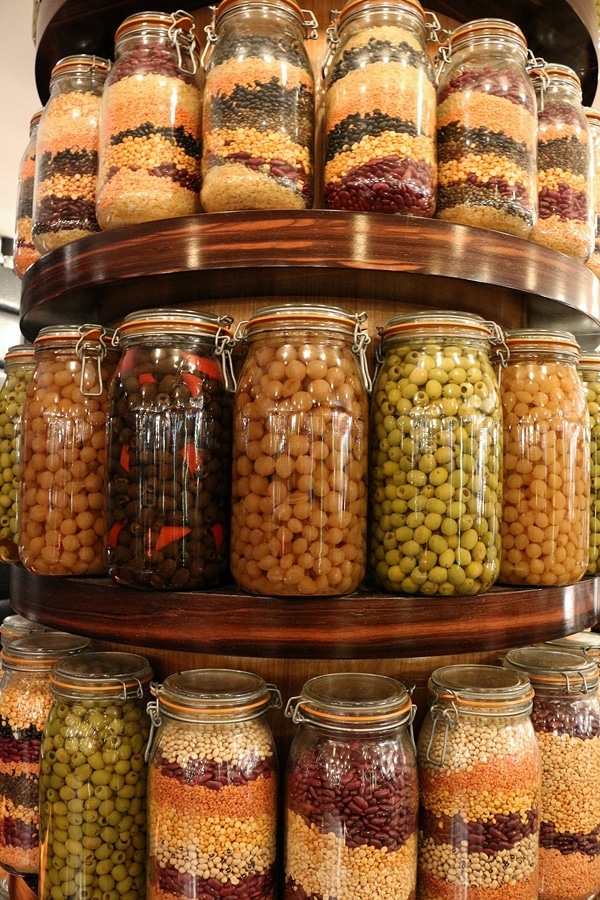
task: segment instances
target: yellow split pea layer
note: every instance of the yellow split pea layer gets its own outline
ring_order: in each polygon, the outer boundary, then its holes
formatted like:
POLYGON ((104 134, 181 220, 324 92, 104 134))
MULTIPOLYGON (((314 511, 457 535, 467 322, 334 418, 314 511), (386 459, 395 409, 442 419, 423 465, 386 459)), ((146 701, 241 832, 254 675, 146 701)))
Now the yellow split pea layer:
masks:
POLYGON ((435 151, 432 141, 427 137, 413 138, 405 134, 387 131, 375 136, 368 135, 354 145, 350 151, 337 154, 325 167, 325 180, 327 184, 338 182, 344 179, 352 168, 366 164, 371 161, 394 155, 400 159, 404 159, 428 163, 432 168, 432 176, 435 163, 435 151))
POLYGON ((600 737, 584 740, 570 736, 541 732, 536 735, 540 746, 542 766, 542 788, 541 821, 553 823, 558 831, 589 834, 600 826, 600 795, 598 788, 600 781, 600 737))

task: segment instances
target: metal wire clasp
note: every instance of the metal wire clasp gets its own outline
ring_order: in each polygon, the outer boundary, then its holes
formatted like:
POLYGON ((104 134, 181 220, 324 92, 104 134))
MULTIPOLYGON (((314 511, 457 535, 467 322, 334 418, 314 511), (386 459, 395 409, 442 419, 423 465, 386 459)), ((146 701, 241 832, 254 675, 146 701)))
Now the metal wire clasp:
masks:
POLYGON ((168 35, 177 51, 177 58, 178 66, 181 71, 191 75, 195 75, 198 69, 197 41, 195 37, 195 24, 192 16, 184 10, 177 10, 171 14, 172 24, 168 30, 168 35), (184 64, 183 50, 190 59, 184 64), (190 64, 190 68, 185 67, 190 64))
POLYGON ((150 719, 150 728, 143 759, 148 763, 155 733, 162 723, 162 719, 159 712, 158 693, 161 687, 157 684, 152 682, 151 687, 152 692, 156 695, 157 699, 147 702, 146 710, 150 719))
POLYGON ((458 723, 459 715, 456 705, 456 695, 451 691, 452 698, 450 705, 446 705, 446 700, 441 701, 439 697, 433 702, 430 708, 430 713, 432 721, 432 726, 426 751, 426 758, 429 763, 439 768, 443 767, 446 755, 449 732, 453 730, 458 723), (442 746, 439 759, 435 759, 432 753, 435 734, 437 729, 440 724, 444 728, 442 746))
POLYGON ((102 395, 104 387, 103 383, 101 365, 106 353, 106 346, 104 340, 106 333, 105 329, 97 325, 85 324, 78 327, 80 337, 76 344, 75 351, 81 362, 80 391, 83 396, 93 397, 102 395), (91 389, 85 385, 97 385, 97 390, 91 389))
POLYGON ((358 358, 362 377, 365 386, 368 393, 372 392, 372 380, 368 369, 366 349, 372 340, 365 329, 361 327, 367 318, 367 313, 363 311, 355 315, 355 324, 352 350, 358 358))
POLYGON ((219 326, 215 336, 215 356, 221 359, 222 363, 225 389, 229 391, 235 391, 237 384, 234 370, 232 354, 235 343, 235 339, 222 330, 228 328, 233 324, 233 318, 228 316, 223 316, 218 318, 219 326))

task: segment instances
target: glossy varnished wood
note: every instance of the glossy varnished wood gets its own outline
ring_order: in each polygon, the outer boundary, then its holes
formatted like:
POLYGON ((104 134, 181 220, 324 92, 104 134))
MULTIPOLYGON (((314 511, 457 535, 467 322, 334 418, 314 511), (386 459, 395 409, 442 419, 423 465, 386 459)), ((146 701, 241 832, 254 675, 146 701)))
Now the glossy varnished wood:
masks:
POLYGON ((294 658, 346 658, 435 656, 440 654, 478 652, 549 639, 578 631, 595 623, 600 615, 598 579, 592 578, 565 589, 496 589, 477 598, 431 598, 397 597, 365 591, 345 598, 280 598, 245 595, 229 588, 215 593, 153 593, 126 588, 103 579, 65 579, 33 575, 19 566, 11 571, 11 594, 16 611, 56 628, 80 632, 96 638, 146 646, 218 654, 294 658))
POLYGON ((585 348, 598 345, 600 308, 598 279, 580 263, 531 242, 487 230, 431 220, 384 215, 314 210, 290 214, 284 211, 205 214, 126 227, 88 237, 41 257, 22 279, 21 328, 31 340, 42 326, 59 322, 116 321, 129 311, 156 305, 197 305, 245 299, 262 303, 283 298, 329 298, 352 305, 370 300, 394 312, 394 305, 405 304, 474 311, 513 328, 515 302, 524 313, 519 325, 565 327, 575 332, 585 348))

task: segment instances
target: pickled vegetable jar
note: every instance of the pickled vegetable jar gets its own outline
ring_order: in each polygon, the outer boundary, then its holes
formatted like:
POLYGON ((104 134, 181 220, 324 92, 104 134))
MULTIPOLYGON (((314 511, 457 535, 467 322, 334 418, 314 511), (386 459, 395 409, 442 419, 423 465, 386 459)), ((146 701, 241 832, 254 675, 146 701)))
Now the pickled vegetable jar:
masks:
POLYGON ((436 216, 445 220, 505 232, 521 237, 528 237, 537 220, 537 180, 536 157, 537 119, 535 93, 526 70, 527 44, 522 31, 514 24, 503 19, 486 18, 470 21, 458 26, 450 35, 447 47, 440 50, 446 61, 440 74, 437 113, 438 192, 436 216))
POLYGON ((278 782, 276 753, 267 717, 270 708, 282 705, 279 691, 252 673, 227 669, 199 669, 171 675, 155 690, 157 700, 150 707, 157 730, 150 749, 148 795, 149 839, 148 870, 148 899, 157 900, 168 896, 177 900, 204 897, 246 897, 255 900, 274 900, 276 893, 276 850, 278 782))
POLYGON ((593 161, 590 128, 582 106, 582 94, 580 78, 569 66, 548 64, 539 72, 531 73, 536 94, 538 107, 538 140, 537 147, 538 187, 538 220, 530 236, 533 241, 570 256, 584 261, 591 255, 594 246, 595 228, 593 181, 593 161))
POLYGON ((107 77, 103 91, 99 137, 99 166, 96 200, 96 215, 102 228, 106 229, 153 220, 194 214, 200 211, 200 156, 202 81, 192 16, 179 10, 171 15, 157 12, 143 12, 130 15, 119 27, 115 36, 115 61, 107 77))
POLYGON ((585 391, 577 370, 579 348, 572 334, 565 332, 526 329, 512 332, 506 338, 510 356, 500 375, 504 433, 503 466, 504 499, 501 525, 502 545, 500 581, 511 584, 552 585, 562 586, 579 581, 586 572, 589 560, 590 457, 590 431, 585 391))
POLYGON ((392 592, 429 595, 471 595, 487 590, 498 578, 500 561, 501 463, 502 429, 499 388, 489 356, 491 345, 502 338, 497 328, 478 316, 441 312, 396 315, 381 329, 381 366, 376 377, 371 406, 370 538, 369 568, 378 586, 392 592))
POLYGON ((135 654, 116 652, 92 652, 63 660, 55 665, 51 679, 53 700, 43 732, 40 760, 40 833, 41 861, 38 897, 42 900, 55 900, 58 893, 73 900, 84 900, 96 896, 142 900, 145 896, 147 766, 143 755, 150 732, 150 720, 146 711, 148 687, 152 672, 146 659, 135 654))
POLYGON ((19 558, 18 549, 18 513, 20 484, 21 430, 23 409, 27 387, 31 379, 35 365, 33 345, 19 344, 8 348, 4 358, 5 380, 0 391, 0 463, 2 467, 2 485, 0 489, 0 561, 5 562, 17 562, 19 558))
POLYGON ((316 19, 291 0, 222 0, 215 11, 212 25, 208 28, 202 138, 203 142, 201 202, 205 212, 250 209, 279 209, 300 210, 312 207, 314 187, 314 77, 305 45, 306 38, 316 38, 316 19))
POLYGON ((466 665, 443 666, 432 673, 428 686, 430 704, 417 741, 421 804, 419 833, 418 900, 468 900, 472 898, 537 900, 539 879, 538 846, 540 821, 540 757, 531 718, 533 691, 527 677, 498 666, 466 665))
POLYGON ((600 417, 600 352, 587 352, 579 357, 579 374, 586 392, 590 432, 590 525, 589 556, 587 570, 587 574, 596 575, 600 570, 600 417))
POLYGON ((428 31, 425 14, 418 0, 394 0, 379 2, 372 0, 352 0, 338 13, 328 31, 329 57, 327 64, 324 122, 325 147, 324 208, 388 212, 430 217, 434 214, 437 178, 436 153, 436 83, 426 44, 428 31))
POLYGON ((594 202, 594 247, 592 252, 585 264, 596 276, 600 278, 600 110, 584 108, 584 112, 589 125, 590 133, 593 164, 593 175, 592 179, 594 202))
POLYGON ((53 666, 59 659, 85 650, 89 646, 90 640, 60 632, 47 632, 19 636, 3 644, 2 655, 3 671, 0 688, 0 764, 2 775, 0 782, 0 865, 9 872, 22 875, 38 873, 40 861, 39 830, 39 797, 40 751, 43 728, 52 703, 50 679, 53 666))
POLYGON ((109 453, 107 489, 109 575, 120 583, 160 590, 209 588, 218 585, 228 573, 230 523, 232 382, 229 362, 230 318, 177 310, 157 309, 128 314, 114 336, 122 354, 111 386, 108 431, 109 453))
POLYGON ((19 509, 19 553, 22 564, 32 572, 45 575, 95 575, 105 572, 106 517, 105 512, 106 425, 108 412, 108 385, 118 357, 110 345, 112 333, 96 325, 42 327, 35 341, 35 368, 28 386, 23 409, 19 509))
POLYGON ((416 893, 418 783, 412 724, 415 710, 406 687, 394 679, 382 675, 344 672, 313 677, 304 685, 301 695, 290 699, 285 712, 299 727, 292 742, 287 765, 285 891, 286 899, 324 897, 345 900, 370 900, 375 897, 387 900, 414 900, 416 893))
POLYGON ((540 844, 540 879, 539 900, 592 900, 597 897, 600 884, 600 798, 597 787, 600 776, 600 700, 598 696, 598 664, 582 652, 544 646, 531 646, 508 651, 504 665, 526 675, 536 692, 531 716, 540 750, 542 770, 540 844))
POLYGON ((355 590, 365 575, 367 518, 368 410, 365 351, 369 338, 363 328, 365 313, 355 315, 343 309, 310 304, 260 308, 235 332, 239 341, 248 340, 248 353, 238 382, 234 406, 231 563, 232 575, 245 591, 282 595, 338 595, 355 590))
POLYGON ((32 224, 32 235, 35 248, 43 254, 100 230, 95 211, 95 199, 98 164, 98 138, 102 90, 110 63, 100 57, 83 54, 62 58, 52 69, 50 83, 50 97, 42 113, 37 136, 32 224))
POLYGON ((31 264, 39 258, 40 254, 33 244, 32 230, 33 197, 34 185, 37 136, 42 110, 38 110, 31 118, 29 129, 29 138, 19 166, 17 190, 17 204, 15 230, 14 259, 13 263, 15 273, 21 278, 31 264))

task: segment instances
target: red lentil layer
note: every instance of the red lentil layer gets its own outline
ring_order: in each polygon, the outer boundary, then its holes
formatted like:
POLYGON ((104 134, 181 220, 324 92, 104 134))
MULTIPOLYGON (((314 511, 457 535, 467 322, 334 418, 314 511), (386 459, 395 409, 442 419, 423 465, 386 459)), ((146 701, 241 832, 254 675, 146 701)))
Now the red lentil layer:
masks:
POLYGON ((167 79, 158 76, 146 75, 141 83, 136 78, 125 78, 107 87, 103 102, 102 121, 102 134, 116 135, 143 123, 150 122, 157 128, 173 128, 182 127, 189 134, 199 140, 201 123, 201 93, 197 87, 175 78, 167 79), (173 94, 171 88, 174 84, 177 101, 173 103, 173 94))
POLYGON ((540 847, 540 897, 544 900, 587 900, 597 896, 600 889, 600 855, 592 857, 580 853, 562 854, 558 849, 547 850, 540 847))
MULTIPOLYGON (((468 895, 468 900, 537 900, 538 895, 537 884, 537 875, 533 880, 527 879, 511 882, 493 887, 480 887, 469 885, 468 890, 465 885, 453 884, 435 878, 429 873, 420 871, 418 886, 418 900, 464 900, 468 895)), ((571 897, 564 896, 559 900, 571 900, 571 897)))
MULTIPOLYGON (((229 96, 237 88, 242 87, 250 90, 254 89, 257 83, 268 83, 274 78, 278 83, 281 79, 281 61, 277 59, 269 61, 265 59, 256 57, 249 57, 241 62, 235 58, 229 59, 211 69, 207 75, 206 86, 208 94, 229 96)), ((313 83, 309 73, 304 68, 292 65, 287 61, 285 68, 285 86, 289 91, 296 90, 303 84, 311 93, 313 89, 313 83)), ((211 109, 209 103, 204 111, 206 125, 210 128, 210 115, 211 109)))
POLYGON ((457 92, 452 94, 437 107, 437 128, 440 129, 453 122, 458 122, 468 128, 487 128, 492 134, 500 133, 518 143, 522 143, 533 149, 533 138, 537 133, 534 117, 525 107, 517 105, 500 97, 480 92, 464 94, 457 92))
POLYGON ((233 785, 226 785, 217 791, 200 785, 189 786, 174 778, 165 776, 158 770, 153 768, 150 772, 149 783, 152 789, 153 801, 158 809, 169 808, 182 813, 188 812, 208 817, 232 814, 239 818, 273 814, 274 779, 261 776, 254 781, 249 781, 243 788, 233 785))

